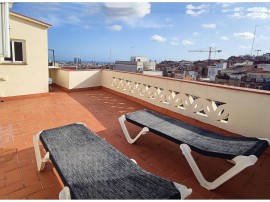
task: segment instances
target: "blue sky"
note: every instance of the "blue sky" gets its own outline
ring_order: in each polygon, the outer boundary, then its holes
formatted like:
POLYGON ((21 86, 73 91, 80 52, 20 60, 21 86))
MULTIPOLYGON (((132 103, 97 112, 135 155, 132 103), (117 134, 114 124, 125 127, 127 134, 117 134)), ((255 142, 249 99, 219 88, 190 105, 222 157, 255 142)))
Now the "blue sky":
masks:
POLYGON ((55 49, 56 60, 73 60, 74 57, 79 57, 84 61, 109 61, 111 55, 111 61, 120 60, 129 60, 131 55, 141 56, 145 56, 152 60, 160 61, 165 60, 201 60, 208 59, 208 52, 189 52, 189 50, 207 50, 212 47, 223 51, 218 53, 212 53, 211 58, 219 58, 226 59, 232 55, 243 55, 252 53, 251 52, 255 28, 257 24, 253 51, 254 55, 270 52, 270 3, 240 2, 236 3, 194 2, 154 2, 150 3, 146 2, 129 3, 121 2, 116 3, 108 2, 86 2, 78 3, 70 2, 66 3, 62 2, 50 2, 46 3, 28 2, 16 2, 11 10, 53 25, 48 32, 48 41, 50 49, 55 49), (261 50, 259 53, 255 50, 261 50))

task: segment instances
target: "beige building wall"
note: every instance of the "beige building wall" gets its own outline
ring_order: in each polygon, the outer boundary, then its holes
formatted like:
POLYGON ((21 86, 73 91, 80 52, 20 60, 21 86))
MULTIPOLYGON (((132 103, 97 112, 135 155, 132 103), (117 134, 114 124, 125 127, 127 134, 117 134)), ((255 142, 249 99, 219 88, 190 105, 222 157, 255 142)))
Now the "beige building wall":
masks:
POLYGON ((54 83, 63 87, 67 89, 69 89, 69 71, 67 70, 55 69, 50 69, 49 71, 51 79, 52 77, 53 83, 54 83))
POLYGON ((26 60, 25 64, 3 63, 3 57, 0 64, 0 97, 7 97, 24 95, 44 93, 48 92, 48 41, 47 30, 51 25, 14 13, 10 13, 10 38, 12 39, 25 40, 25 46, 26 60))
POLYGON ((101 82, 102 78, 101 73, 102 75, 102 70, 84 70, 82 71, 70 71, 69 74, 69 89, 84 88, 92 87, 96 87, 101 86, 101 82))

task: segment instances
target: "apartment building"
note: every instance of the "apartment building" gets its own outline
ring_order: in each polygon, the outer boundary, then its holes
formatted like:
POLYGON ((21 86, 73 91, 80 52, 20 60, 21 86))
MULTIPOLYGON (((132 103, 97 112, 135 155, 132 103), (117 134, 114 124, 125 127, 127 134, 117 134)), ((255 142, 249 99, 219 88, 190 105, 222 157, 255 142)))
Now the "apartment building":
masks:
POLYGON ((141 73, 151 75, 162 76, 162 72, 160 71, 156 71, 156 62, 149 61, 147 57, 141 56, 134 56, 130 58, 130 61, 117 61, 116 60, 114 69, 117 70, 137 73, 141 73))

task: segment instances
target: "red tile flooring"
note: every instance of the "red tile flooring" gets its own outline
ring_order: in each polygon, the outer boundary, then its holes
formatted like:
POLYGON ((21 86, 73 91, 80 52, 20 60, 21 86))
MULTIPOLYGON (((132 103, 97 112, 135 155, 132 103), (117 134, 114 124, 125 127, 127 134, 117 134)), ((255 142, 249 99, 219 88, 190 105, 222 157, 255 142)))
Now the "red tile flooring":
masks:
MULTIPOLYGON (((136 160, 141 167, 155 174, 183 184, 193 189, 193 192, 188 199, 270 199, 270 162, 269 151, 261 157, 255 166, 250 167, 227 182, 215 190, 209 191, 199 185, 191 170, 181 152, 179 146, 162 138, 150 133, 143 136, 133 145, 127 143, 118 122, 120 115, 137 110, 145 108, 145 107, 124 98, 115 95, 103 90, 93 90, 69 93, 65 93, 54 87, 54 91, 48 96, 37 98, 4 102, 0 103, 0 199, 57 199, 61 187, 53 172, 53 164, 47 163, 44 171, 39 173, 37 170, 32 140, 33 135, 43 130, 75 122, 82 122, 127 156, 136 160)), ((197 162, 207 180, 212 180, 230 167, 229 163, 221 159, 206 157, 193 152, 197 162)), ((141 129, 128 123, 129 130, 134 134, 141 129)))

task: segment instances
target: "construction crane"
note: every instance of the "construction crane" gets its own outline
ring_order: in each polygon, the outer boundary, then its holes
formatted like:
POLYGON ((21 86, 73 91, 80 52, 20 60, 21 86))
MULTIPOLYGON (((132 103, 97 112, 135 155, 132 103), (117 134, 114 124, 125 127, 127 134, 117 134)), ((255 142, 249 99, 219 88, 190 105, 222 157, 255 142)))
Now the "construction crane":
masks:
POLYGON ((191 50, 187 52, 209 52, 209 56, 208 60, 212 59, 211 58, 211 53, 213 52, 217 53, 218 52, 222 52, 222 50, 218 50, 214 49, 211 47, 209 47, 209 50, 191 50))

